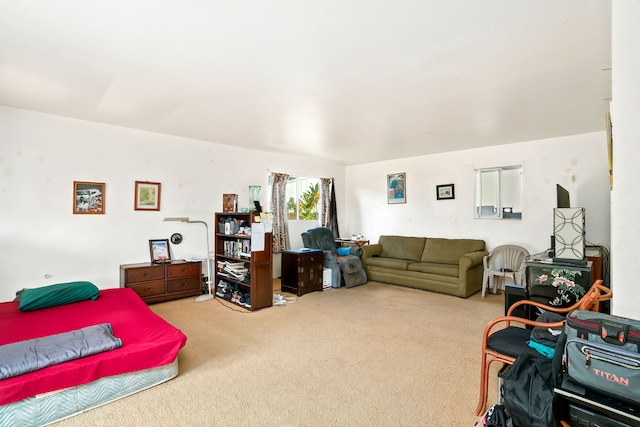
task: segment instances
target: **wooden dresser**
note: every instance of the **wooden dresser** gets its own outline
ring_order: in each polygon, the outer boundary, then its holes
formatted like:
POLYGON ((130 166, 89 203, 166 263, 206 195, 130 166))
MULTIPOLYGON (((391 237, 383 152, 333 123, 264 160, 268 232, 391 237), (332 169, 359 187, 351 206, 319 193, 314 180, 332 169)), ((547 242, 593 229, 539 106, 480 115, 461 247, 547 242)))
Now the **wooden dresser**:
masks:
POLYGON ((120 287, 127 287, 133 289, 147 304, 157 302, 199 295, 202 293, 202 262, 188 262, 181 260, 177 260, 164 264, 144 263, 120 265, 120 287))
POLYGON ((323 260, 324 256, 322 251, 313 249, 296 249, 296 250, 282 251, 281 286, 283 292, 290 292, 300 296, 306 293, 314 291, 322 291, 323 269, 323 260))

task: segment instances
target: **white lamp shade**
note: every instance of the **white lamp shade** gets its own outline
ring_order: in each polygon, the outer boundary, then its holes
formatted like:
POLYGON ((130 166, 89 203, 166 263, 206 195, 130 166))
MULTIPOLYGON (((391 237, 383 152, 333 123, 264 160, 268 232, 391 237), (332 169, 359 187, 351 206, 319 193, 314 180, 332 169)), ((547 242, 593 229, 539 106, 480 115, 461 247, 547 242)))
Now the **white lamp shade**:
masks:
POLYGON ((585 208, 554 208, 554 227, 555 249, 555 259, 579 260, 583 260, 585 251, 585 208))

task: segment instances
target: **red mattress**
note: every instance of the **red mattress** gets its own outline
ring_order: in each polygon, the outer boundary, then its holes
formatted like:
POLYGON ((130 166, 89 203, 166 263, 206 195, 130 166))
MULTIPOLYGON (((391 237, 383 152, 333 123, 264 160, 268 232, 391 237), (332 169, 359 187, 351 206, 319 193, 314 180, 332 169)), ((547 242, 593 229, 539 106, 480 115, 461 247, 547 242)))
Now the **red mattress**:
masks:
POLYGON ((0 345, 66 332, 101 323, 111 323, 114 335, 122 340, 124 346, 114 350, 48 367, 44 369, 0 381, 0 405, 11 403, 39 394, 91 382, 103 377, 117 375, 156 367, 172 363, 180 350, 186 343, 186 336, 179 330, 151 311, 133 290, 126 288, 100 290, 100 296, 94 301, 90 300, 49 308, 26 312, 18 311, 18 302, 0 303, 0 345))

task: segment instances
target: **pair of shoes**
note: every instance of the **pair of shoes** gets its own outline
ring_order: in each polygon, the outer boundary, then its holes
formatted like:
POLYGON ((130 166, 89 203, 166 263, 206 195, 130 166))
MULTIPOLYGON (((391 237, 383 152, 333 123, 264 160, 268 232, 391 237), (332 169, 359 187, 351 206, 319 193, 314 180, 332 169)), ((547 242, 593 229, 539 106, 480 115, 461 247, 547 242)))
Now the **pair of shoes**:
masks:
POLYGON ((274 294, 273 297, 273 305, 282 305, 286 304, 286 301, 284 297, 280 294, 274 294))
POLYGON ((240 298, 239 303, 239 304, 249 308, 251 307, 251 302, 250 295, 251 294, 247 293, 240 298))
POLYGON ((234 291, 232 294, 231 302, 240 303, 240 299, 244 296, 238 291, 234 291))
POLYGON ((228 286, 227 282, 220 280, 218 283, 217 288, 215 294, 220 297, 224 297, 225 292, 228 286))

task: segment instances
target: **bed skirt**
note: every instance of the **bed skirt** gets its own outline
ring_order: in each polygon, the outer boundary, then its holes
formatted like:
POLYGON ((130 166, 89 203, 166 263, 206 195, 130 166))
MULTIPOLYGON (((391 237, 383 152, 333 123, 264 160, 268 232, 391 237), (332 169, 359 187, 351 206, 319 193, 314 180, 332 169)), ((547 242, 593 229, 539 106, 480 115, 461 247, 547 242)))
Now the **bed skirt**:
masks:
POLYGON ((44 426, 87 411, 130 395, 167 381, 178 375, 178 357, 171 363, 163 366, 125 374, 102 378, 90 383, 32 397, 0 407, 0 426, 44 426))

